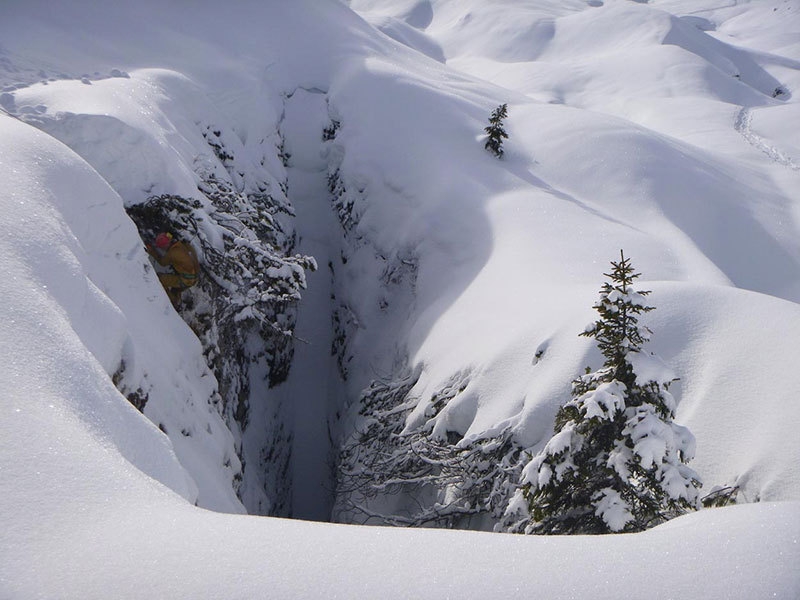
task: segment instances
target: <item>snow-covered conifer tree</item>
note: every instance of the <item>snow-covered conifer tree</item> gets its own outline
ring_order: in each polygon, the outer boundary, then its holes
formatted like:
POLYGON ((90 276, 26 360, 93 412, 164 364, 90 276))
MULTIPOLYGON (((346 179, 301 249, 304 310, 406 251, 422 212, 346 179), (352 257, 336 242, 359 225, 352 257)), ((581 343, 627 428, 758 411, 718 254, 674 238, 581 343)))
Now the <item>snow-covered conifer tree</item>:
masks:
POLYGON ((669 377, 644 378, 637 375, 637 368, 652 358, 641 351, 650 331, 638 323, 639 315, 654 309, 646 304, 647 291, 635 291, 632 286, 638 275, 622 252, 600 292, 600 298, 595 306, 600 318, 581 335, 594 337, 606 361, 600 370, 588 372, 574 381, 572 397, 557 413, 554 434, 540 453, 531 460, 522 473, 522 488, 510 506, 528 505, 529 517, 524 529, 527 533, 562 534, 589 534, 641 531, 698 506, 699 476, 685 464, 693 457, 695 442, 689 430, 674 423, 675 402, 668 389, 669 377))
POLYGON ((504 128, 502 120, 507 117, 507 104, 502 104, 493 111, 489 119, 489 125, 483 130, 487 133, 488 137, 485 143, 485 149, 499 158, 503 157, 504 151, 502 147, 503 139, 508 139, 508 135, 504 128))

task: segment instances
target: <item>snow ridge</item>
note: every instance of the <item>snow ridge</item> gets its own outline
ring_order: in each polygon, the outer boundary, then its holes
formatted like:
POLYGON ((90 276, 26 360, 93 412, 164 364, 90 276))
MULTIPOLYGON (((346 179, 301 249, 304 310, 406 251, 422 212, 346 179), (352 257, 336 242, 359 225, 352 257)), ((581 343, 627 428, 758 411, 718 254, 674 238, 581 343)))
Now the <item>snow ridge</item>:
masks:
MULTIPOLYGON (((197 3, 190 12, 170 3, 27 0, 0 7, 0 107, 0 152, 1 283, 0 518, 7 535, 0 544, 0 589, 13 597, 199 597, 506 597, 531 588, 546 597, 654 597, 797 597, 800 480, 796 357, 800 338, 799 150, 787 124, 797 121, 800 78, 796 6, 788 0, 515 1, 393 0, 197 3), (575 376, 602 360, 582 337, 605 265, 622 249, 635 260, 657 307, 644 324, 655 332, 653 349, 675 374, 675 418, 697 436, 695 468, 711 489, 728 486, 753 505, 701 511, 639 535, 564 540, 458 532, 355 528, 250 517, 230 513, 252 510, 323 519, 332 504, 343 521, 381 520, 492 530, 512 503, 526 457, 543 449, 575 376), (215 400, 225 391, 194 331, 171 309, 124 208, 164 195, 201 202, 212 175, 240 198, 269 193, 276 203, 264 240, 276 253, 302 251, 322 258, 298 314, 294 369, 270 371, 264 347, 239 339, 259 364, 244 381, 252 392, 245 431, 215 400), (327 490, 336 444, 384 428, 376 448, 405 461, 417 481, 401 481, 381 471, 380 489, 327 490), (508 104, 507 139, 501 161, 484 150, 481 136, 492 109, 508 104), (667 552, 675 571, 703 574, 662 584, 629 564, 663 564, 667 552), (112 383, 115 374, 126 395, 144 405, 144 417, 112 383)), ((361 478, 361 463, 344 453, 338 473, 361 478)), ((205 240, 224 254, 224 235, 209 221, 205 240)), ((604 495, 604 515, 624 518, 612 493, 604 495)), ((292 331, 293 307, 274 325, 292 331)), ((262 272, 281 277, 293 269, 272 264, 262 272)), ((689 442, 675 429, 675 447, 689 442)))

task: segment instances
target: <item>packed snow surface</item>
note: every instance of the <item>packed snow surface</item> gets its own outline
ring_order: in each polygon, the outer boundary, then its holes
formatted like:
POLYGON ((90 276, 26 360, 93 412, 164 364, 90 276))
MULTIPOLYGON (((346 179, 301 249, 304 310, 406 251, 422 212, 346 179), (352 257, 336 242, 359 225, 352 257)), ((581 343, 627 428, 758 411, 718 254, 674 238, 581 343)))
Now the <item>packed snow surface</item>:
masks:
POLYGON ((800 305, 800 6, 791 0, 501 0, 318 0, 175 3, 14 0, 0 5, 0 524, 0 597, 7 598, 411 598, 800 598, 800 401, 800 305), (293 484, 299 513, 319 519, 329 502, 320 483, 331 450, 326 412, 310 396, 335 406, 401 366, 417 369, 418 422, 431 395, 455 374, 464 373, 469 385, 440 413, 436 427, 473 441, 511 427, 518 443, 537 451, 550 438, 554 413, 570 394, 570 380, 602 359, 583 332, 607 266, 624 248, 649 290, 651 349, 680 381, 670 389, 678 402, 677 418, 698 440, 693 467, 710 487, 738 484, 745 506, 701 511, 635 536, 549 538, 465 532, 363 528, 246 516, 232 486, 239 469, 233 440, 211 401, 217 385, 193 333, 172 310, 123 207, 161 193, 193 195, 201 172, 219 172, 242 190, 288 177, 302 252, 317 253, 337 275, 331 280, 322 261, 299 317, 298 336, 310 343, 296 354, 300 372, 271 393, 296 398, 293 484), (327 354, 333 334, 327 314, 332 296, 347 309, 348 380, 341 383, 327 354), (337 168, 352 200, 354 224, 345 236, 321 199, 330 169, 337 168), (499 161, 484 151, 482 133, 491 110, 508 102, 506 156, 499 161), (117 375, 146 384, 150 399, 142 415, 111 382, 117 375), (236 156, 225 168, 203 140, 203 128, 214 125, 236 156), (263 149, 283 137, 287 164, 263 149), (333 140, 313 135, 329 120, 340 125, 333 140))

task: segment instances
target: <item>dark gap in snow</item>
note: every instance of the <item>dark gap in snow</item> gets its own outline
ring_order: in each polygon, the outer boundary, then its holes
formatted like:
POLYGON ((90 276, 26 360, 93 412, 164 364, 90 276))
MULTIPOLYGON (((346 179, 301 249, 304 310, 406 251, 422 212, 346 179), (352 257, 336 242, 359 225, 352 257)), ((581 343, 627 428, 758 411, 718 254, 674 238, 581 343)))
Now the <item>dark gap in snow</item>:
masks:
MULTIPOLYGON (((330 352, 333 336, 331 321, 334 272, 322 268, 307 275, 307 288, 303 291, 298 310, 296 336, 303 341, 296 345, 291 371, 286 382, 277 388, 276 392, 292 414, 293 433, 289 479, 291 483, 292 517, 305 520, 329 521, 333 504, 335 475, 333 469, 334 443, 331 431, 336 410, 341 403, 340 379, 330 352)), ((286 97, 281 130, 288 159, 288 197, 295 211, 294 227, 298 234, 298 251, 315 257, 319 265, 330 264, 339 249, 335 239, 339 228, 331 208, 327 180, 327 161, 323 153, 325 142, 333 138, 335 132, 329 116, 325 93, 317 89, 298 89, 286 97)))

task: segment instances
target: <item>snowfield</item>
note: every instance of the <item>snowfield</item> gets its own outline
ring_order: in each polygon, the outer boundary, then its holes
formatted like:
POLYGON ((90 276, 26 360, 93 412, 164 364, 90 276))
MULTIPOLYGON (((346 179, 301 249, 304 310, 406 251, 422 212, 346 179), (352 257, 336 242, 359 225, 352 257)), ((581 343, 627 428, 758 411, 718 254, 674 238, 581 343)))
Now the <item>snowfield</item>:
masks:
MULTIPOLYGON (((800 7, 792 0, 318 0, 175 3, 13 0, 0 6, 0 541, 0 598, 547 598, 799 598, 800 594, 800 370, 800 7), (358 400, 371 383, 415 375, 406 401, 406 429, 425 428, 464 447, 504 434, 532 454, 548 443, 557 409, 570 398, 570 381, 603 359, 584 332, 604 274, 623 248, 656 309, 644 321, 654 334, 648 347, 676 377, 677 423, 690 429, 698 443, 691 467, 703 477, 705 494, 715 486, 739 486, 738 506, 702 510, 636 535, 551 537, 314 523, 329 520, 338 497, 330 467, 342 440, 365 423, 358 400), (126 209, 161 193, 197 198, 209 174, 245 195, 266 190, 292 205, 275 219, 317 263, 299 307, 292 372, 273 389, 254 377, 258 400, 246 429, 232 428, 218 404, 219 384, 196 335, 170 306, 126 209), (505 157, 499 161, 483 149, 483 129, 492 110, 507 102, 505 157), (260 478, 251 470, 275 453, 288 457, 286 469, 260 478), (278 498, 285 498, 295 520, 255 516, 278 498), (430 409, 453 381, 461 386, 440 411, 430 409), (142 414, 125 398, 135 392, 149 396, 142 414)), ((416 498, 378 497, 371 509, 404 511, 416 498)), ((496 523, 487 518, 472 525, 489 531, 496 523)))

